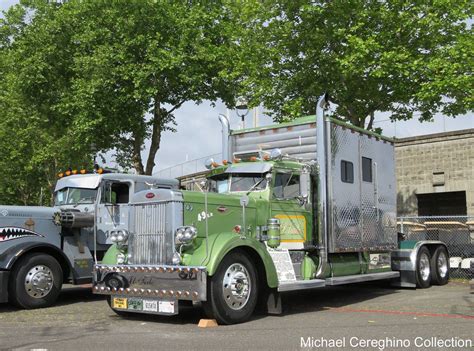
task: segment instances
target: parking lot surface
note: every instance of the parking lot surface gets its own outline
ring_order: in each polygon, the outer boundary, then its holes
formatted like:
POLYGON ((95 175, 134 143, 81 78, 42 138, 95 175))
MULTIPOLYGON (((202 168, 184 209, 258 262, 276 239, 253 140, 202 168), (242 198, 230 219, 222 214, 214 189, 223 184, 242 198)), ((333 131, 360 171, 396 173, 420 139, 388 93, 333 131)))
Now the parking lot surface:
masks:
POLYGON ((102 297, 92 295, 88 287, 66 287, 62 292, 59 303, 54 307, 37 310, 18 310, 6 304, 0 305, 0 349, 98 350, 140 350, 145 349, 168 350, 295 350, 303 348, 317 350, 354 348, 363 350, 420 349, 462 349, 469 340, 474 343, 474 297, 468 284, 454 283, 442 287, 436 286, 424 290, 394 289, 383 283, 335 287, 283 294, 284 314, 280 316, 257 315, 250 321, 243 324, 202 329, 196 325, 203 316, 201 308, 183 307, 178 316, 171 317, 136 315, 132 318, 125 319, 116 315, 102 297), (374 339, 376 343, 366 344, 374 339), (439 348, 441 342, 445 345, 439 348))

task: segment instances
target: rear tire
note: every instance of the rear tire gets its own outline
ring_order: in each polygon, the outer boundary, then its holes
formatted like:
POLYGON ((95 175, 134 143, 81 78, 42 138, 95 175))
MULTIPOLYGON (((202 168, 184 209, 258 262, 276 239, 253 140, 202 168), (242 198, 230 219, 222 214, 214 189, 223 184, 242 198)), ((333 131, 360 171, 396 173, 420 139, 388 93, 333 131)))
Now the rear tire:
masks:
POLYGON ((416 264, 416 282, 417 288, 426 288, 430 287, 432 274, 431 271, 431 260, 429 250, 423 245, 419 250, 417 255, 416 264))
POLYGON ((448 283, 449 279, 449 258, 447 250, 444 246, 439 246, 435 251, 431 259, 432 283, 436 285, 444 285, 448 283))
POLYGON ((219 324, 233 324, 245 322, 250 318, 254 311, 257 303, 258 291, 258 283, 257 274, 254 265, 246 254, 239 252, 232 252, 225 257, 220 264, 216 272, 210 280, 208 287, 207 301, 202 303, 207 317, 216 319, 219 324))
POLYGON ((21 308, 29 309, 49 307, 55 303, 60 293, 63 281, 63 274, 61 266, 56 259, 49 255, 40 253, 30 253, 20 258, 12 270, 9 285, 9 296, 10 302, 21 308))

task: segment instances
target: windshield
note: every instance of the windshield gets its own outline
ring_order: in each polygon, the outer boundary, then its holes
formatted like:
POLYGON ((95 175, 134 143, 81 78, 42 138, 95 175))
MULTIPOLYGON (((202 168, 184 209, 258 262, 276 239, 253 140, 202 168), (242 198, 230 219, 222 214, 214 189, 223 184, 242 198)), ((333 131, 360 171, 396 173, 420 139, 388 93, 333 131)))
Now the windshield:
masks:
POLYGON ((232 173, 230 174, 223 174, 213 177, 209 179, 210 183, 210 192, 222 193, 233 192, 245 192, 250 190, 254 190, 256 191, 265 189, 267 185, 267 181, 264 174, 240 174, 232 173))
POLYGON ((96 201, 97 189, 70 188, 64 188, 55 193, 55 200, 54 204, 57 206, 71 204, 77 205, 78 204, 92 204, 96 201))

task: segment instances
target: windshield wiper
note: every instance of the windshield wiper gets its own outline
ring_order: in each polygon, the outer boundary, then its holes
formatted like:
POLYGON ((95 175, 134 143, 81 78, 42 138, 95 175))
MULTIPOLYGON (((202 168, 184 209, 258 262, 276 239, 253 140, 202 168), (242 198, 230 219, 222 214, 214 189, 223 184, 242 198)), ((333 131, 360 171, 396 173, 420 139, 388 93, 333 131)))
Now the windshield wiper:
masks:
POLYGON ((265 180, 267 179, 264 177, 261 178, 261 179, 250 188, 246 194, 247 195, 248 195, 253 191, 265 180))

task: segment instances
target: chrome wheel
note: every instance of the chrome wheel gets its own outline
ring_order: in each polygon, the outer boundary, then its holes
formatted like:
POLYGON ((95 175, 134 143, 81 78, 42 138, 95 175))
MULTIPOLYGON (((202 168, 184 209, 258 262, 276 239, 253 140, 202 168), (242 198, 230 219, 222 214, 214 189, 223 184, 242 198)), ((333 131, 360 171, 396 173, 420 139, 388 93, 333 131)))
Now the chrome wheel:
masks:
POLYGON ((53 276, 52 272, 48 266, 42 265, 38 265, 31 268, 28 272, 25 277, 25 289, 27 293, 30 297, 37 298, 42 298, 48 294, 51 290, 53 286, 53 276))
POLYGON ((239 263, 234 263, 228 267, 224 275, 223 282, 223 288, 224 300, 229 307, 234 310, 241 310, 247 303, 250 296, 252 287, 249 273, 243 265, 239 263))
POLYGON ((422 279, 422 280, 427 281, 430 277, 430 261, 429 257, 426 253, 422 253, 420 256, 419 265, 419 272, 422 279))
POLYGON ((448 272, 448 261, 445 252, 440 252, 437 259, 437 267, 438 273, 441 278, 445 278, 448 272))

